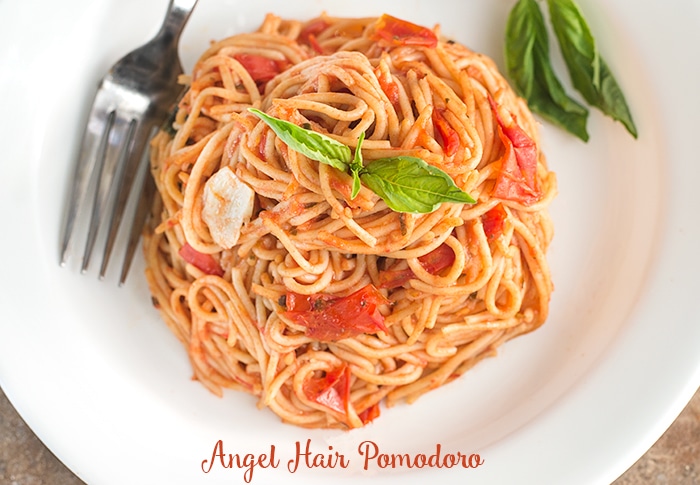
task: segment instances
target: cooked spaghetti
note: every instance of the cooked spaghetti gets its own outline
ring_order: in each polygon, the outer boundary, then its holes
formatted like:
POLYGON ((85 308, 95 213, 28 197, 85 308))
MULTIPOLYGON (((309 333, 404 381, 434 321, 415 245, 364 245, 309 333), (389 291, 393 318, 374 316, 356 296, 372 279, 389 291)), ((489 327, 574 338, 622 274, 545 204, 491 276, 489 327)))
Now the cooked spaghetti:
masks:
POLYGON ((352 19, 325 16, 306 22, 289 21, 269 14, 258 31, 214 42, 195 65, 170 129, 163 129, 152 141, 152 172, 160 196, 145 235, 147 277, 155 305, 188 352, 196 379, 218 396, 228 387, 251 393, 286 422, 305 427, 358 428, 378 417, 381 403, 412 402, 422 394, 455 379, 508 340, 537 328, 547 317, 552 285, 545 255, 553 230, 546 208, 556 193, 556 182, 540 149, 535 121, 522 100, 516 96, 490 59, 441 36, 438 28, 428 29, 391 17, 352 19), (441 203, 434 212, 398 212, 364 184, 353 198, 351 175, 305 156, 282 141, 249 107, 334 139, 356 151, 360 134, 366 137, 360 151, 365 165, 387 157, 416 157, 443 171, 477 203, 441 203))

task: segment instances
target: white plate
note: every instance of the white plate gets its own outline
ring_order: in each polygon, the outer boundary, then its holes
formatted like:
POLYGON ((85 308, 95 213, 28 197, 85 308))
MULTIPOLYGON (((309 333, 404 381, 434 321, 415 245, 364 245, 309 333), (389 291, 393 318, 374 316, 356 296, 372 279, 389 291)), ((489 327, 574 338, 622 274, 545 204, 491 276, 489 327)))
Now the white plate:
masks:
MULTIPOLYGON (((641 134, 638 141, 595 111, 590 119, 591 142, 586 145, 550 126, 543 126, 544 146, 561 185, 552 210, 557 232, 549 255, 556 285, 549 321, 538 331, 506 344, 498 354, 455 382, 415 402, 388 410, 371 426, 351 433, 300 429, 280 423, 271 412, 256 410, 252 397, 232 392, 218 400, 191 379, 187 356, 151 307, 140 259, 126 287, 118 290, 113 277, 99 284, 94 274, 78 276, 76 256, 64 270, 58 267, 58 239, 68 180, 95 82, 116 58, 151 37, 159 25, 166 1, 8 0, 0 1, 0 71, 2 159, 0 182, 2 278, 0 282, 0 384, 26 421, 54 453, 87 482, 105 484, 210 484, 243 482, 243 470, 215 467, 206 475, 201 468, 221 439, 226 453, 260 454, 275 446, 278 468, 255 468, 252 483, 351 483, 362 477, 368 483, 388 483, 399 475, 407 485, 433 478, 443 483, 609 483, 644 453, 680 412, 700 383, 700 308, 697 304, 700 257, 698 128, 700 124, 700 1, 640 2, 636 0, 580 0, 605 55, 625 90, 641 134), (433 453, 439 443, 444 453, 479 453, 485 464, 475 469, 379 469, 373 461, 365 471, 357 448, 368 439, 377 444, 381 453, 433 453), (341 452, 351 464, 347 469, 287 469, 297 444, 309 441, 315 453, 341 452)), ((257 27, 265 11, 305 19, 326 10, 336 15, 373 15, 386 11, 425 24, 441 23, 445 33, 500 60, 503 28, 512 0, 393 1, 267 0, 263 1, 201 0, 181 43, 184 62, 188 69, 210 40, 257 27)))

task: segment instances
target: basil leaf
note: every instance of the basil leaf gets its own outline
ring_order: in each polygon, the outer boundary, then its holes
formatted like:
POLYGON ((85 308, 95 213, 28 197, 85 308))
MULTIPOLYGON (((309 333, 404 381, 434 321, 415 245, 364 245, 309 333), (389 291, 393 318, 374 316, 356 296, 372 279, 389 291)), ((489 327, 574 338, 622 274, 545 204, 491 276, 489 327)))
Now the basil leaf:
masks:
POLYGON ((576 3, 571 0, 547 0, 552 26, 556 35, 566 64, 574 86, 582 95, 590 105, 598 108, 605 114, 615 120, 620 121, 635 139, 638 135, 637 130, 622 91, 606 63, 599 53, 594 39, 587 23, 576 3))
POLYGON ((388 204, 390 208, 398 212, 427 213, 434 211, 444 202, 465 203, 475 203, 475 200, 457 186, 448 174, 418 158, 410 157, 398 157, 379 159, 364 167, 361 149, 366 133, 360 134, 354 156, 351 156, 350 148, 322 134, 305 129, 294 124, 271 116, 254 108, 247 108, 266 123, 290 148, 303 154, 310 158, 332 166, 344 172, 349 168, 353 178, 351 198, 355 198, 361 189, 362 181, 388 204))
POLYGON ((588 142, 589 136, 586 129, 588 110, 568 96, 556 75, 550 62, 549 39, 544 19, 536 0, 519 0, 510 12, 506 26, 505 49, 506 70, 518 94, 526 100, 531 110, 552 123, 561 127, 583 140, 588 142))
POLYGON ((465 203, 475 203, 475 200, 457 186, 448 174, 441 170, 428 164, 420 158, 401 156, 375 160, 363 168, 360 172, 362 182, 382 198, 391 209, 398 212, 427 213, 434 211, 444 202, 465 203))
POLYGON ((355 151, 353 160, 350 165, 350 168, 353 179, 351 196, 351 200, 355 198, 358 194, 361 188, 361 183, 359 175, 360 171, 364 168, 361 151, 361 146, 365 138, 365 134, 366 133, 362 132, 359 138, 355 151))
POLYGON ((331 166, 345 172, 352 157, 349 147, 323 134, 306 129, 289 122, 271 116, 255 108, 248 108, 249 111, 256 115, 270 127, 282 141, 292 149, 304 155, 309 158, 331 166))

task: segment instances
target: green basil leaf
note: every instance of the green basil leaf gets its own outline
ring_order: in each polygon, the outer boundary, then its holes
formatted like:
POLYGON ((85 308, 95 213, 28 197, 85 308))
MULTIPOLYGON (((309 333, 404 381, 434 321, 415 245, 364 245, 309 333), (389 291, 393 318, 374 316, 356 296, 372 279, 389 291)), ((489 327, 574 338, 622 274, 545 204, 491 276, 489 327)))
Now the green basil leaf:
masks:
POLYGON ((248 110, 256 115, 270 127, 280 139, 292 149, 304 155, 309 158, 331 166, 345 172, 352 157, 349 147, 323 134, 306 129, 289 122, 271 116, 255 108, 248 108, 248 110))
POLYGON ((580 10, 573 0, 547 0, 552 25, 574 86, 579 91, 589 104, 600 109, 603 113, 615 120, 620 121, 635 139, 638 134, 629 109, 621 89, 605 61, 599 53, 595 41, 588 25, 580 10))
POLYGON ((475 203, 475 200, 457 186, 448 174, 418 158, 403 156, 375 160, 364 167, 360 172, 362 182, 382 198, 391 209, 398 212, 427 213, 435 211, 442 202, 464 203, 475 203))
POLYGON ((358 194, 361 188, 361 183, 359 175, 360 171, 364 168, 362 156, 361 151, 361 146, 365 138, 365 134, 366 133, 362 132, 359 138, 355 151, 353 160, 350 165, 350 168, 353 179, 351 196, 351 200, 355 198, 358 194))
POLYGON ((506 69, 518 94, 526 100, 531 110, 552 123, 561 127, 585 141, 589 139, 586 127, 588 112, 586 108, 568 96, 556 75, 550 62, 549 39, 544 19, 536 0, 519 0, 510 12, 506 27, 505 50, 506 69))

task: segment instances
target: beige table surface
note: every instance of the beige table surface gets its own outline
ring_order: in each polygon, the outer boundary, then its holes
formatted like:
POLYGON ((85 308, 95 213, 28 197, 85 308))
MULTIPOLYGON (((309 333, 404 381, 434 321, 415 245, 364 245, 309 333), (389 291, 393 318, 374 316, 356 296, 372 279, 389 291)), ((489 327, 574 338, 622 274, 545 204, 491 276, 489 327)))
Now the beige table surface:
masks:
MULTIPOLYGON (((700 390, 674 423, 650 450, 631 468, 621 477, 613 485, 659 484, 688 485, 700 485, 700 390)), ((84 483, 73 475, 41 442, 25 424, 7 399, 4 393, 0 389, 0 485, 80 485, 84 483)))

